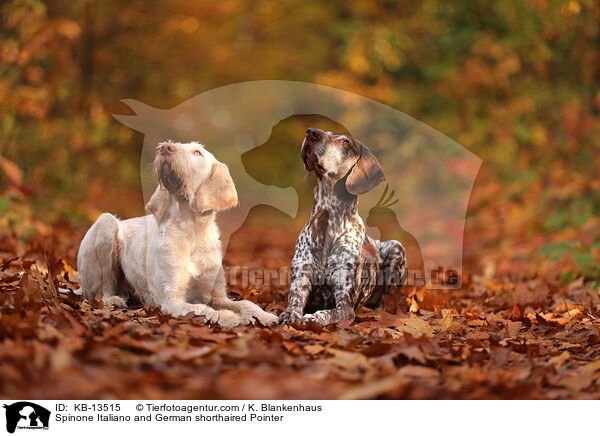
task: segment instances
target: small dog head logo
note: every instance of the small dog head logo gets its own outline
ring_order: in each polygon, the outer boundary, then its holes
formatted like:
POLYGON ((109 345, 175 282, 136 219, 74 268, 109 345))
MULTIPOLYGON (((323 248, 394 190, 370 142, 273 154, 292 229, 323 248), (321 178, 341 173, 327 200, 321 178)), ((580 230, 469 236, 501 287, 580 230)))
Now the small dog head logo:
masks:
POLYGON ((6 428, 9 433, 14 433, 17 428, 22 429, 48 429, 50 416, 50 411, 45 408, 34 403, 22 401, 8 405, 4 404, 6 419, 6 428))

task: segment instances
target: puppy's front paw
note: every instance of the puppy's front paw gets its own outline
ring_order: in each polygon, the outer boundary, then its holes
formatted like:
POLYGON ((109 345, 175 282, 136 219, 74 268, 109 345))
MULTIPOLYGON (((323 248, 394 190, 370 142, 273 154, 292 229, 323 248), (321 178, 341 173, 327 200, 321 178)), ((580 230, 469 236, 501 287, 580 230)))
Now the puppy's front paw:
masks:
POLYGON ((282 313, 281 313, 279 317, 279 324, 284 325, 291 324, 289 323, 296 322, 300 322, 301 318, 302 318, 301 314, 298 313, 294 311, 286 311, 282 313))
POLYGON ((121 297, 117 296, 107 296, 102 298, 102 300, 105 306, 113 306, 116 308, 126 308, 127 304, 125 300, 121 297))

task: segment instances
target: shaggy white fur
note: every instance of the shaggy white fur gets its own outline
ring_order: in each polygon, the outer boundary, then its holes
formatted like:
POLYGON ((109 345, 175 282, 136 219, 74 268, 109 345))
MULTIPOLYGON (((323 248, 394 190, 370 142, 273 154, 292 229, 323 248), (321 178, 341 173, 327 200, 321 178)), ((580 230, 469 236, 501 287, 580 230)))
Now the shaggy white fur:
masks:
POLYGON ((121 221, 109 213, 102 214, 87 232, 81 243, 78 255, 79 277, 83 293, 87 299, 94 299, 100 292, 106 305, 125 307, 127 298, 133 294, 144 302, 174 316, 181 316, 192 312, 224 327, 250 323, 255 318, 265 325, 277 323, 277 317, 266 312, 250 301, 233 301, 228 298, 222 262, 222 250, 215 218, 216 212, 237 206, 237 193, 227 167, 198 143, 181 144, 166 141, 158 146, 154 166, 160 184, 146 206, 151 215, 121 221))

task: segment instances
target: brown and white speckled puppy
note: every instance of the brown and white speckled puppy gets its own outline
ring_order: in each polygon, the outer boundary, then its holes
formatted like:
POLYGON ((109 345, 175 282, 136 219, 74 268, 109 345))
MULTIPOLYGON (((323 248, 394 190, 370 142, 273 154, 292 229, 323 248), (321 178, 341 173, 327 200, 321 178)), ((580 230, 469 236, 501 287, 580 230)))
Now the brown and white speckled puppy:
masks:
POLYGON ((378 306, 388 285, 401 284, 406 275, 406 264, 405 251, 400 242, 394 240, 382 242, 373 239, 366 235, 365 226, 358 213, 358 196, 371 190, 385 179, 383 171, 375 156, 362 144, 350 136, 309 128, 302 145, 301 153, 307 175, 314 171, 318 181, 311 217, 299 236, 291 266, 291 281, 287 310, 280 315, 280 323, 300 322, 305 323, 312 321, 325 325, 353 319, 355 311, 363 305, 370 307, 378 306))

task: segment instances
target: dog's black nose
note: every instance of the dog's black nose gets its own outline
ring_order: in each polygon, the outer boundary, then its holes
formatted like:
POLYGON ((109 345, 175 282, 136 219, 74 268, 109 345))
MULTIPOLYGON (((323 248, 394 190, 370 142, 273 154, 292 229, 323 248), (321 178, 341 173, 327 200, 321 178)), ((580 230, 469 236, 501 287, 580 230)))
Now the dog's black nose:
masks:
POLYGON ((306 138, 314 140, 316 140, 320 139, 320 133, 319 129, 313 128, 308 128, 306 132, 306 138))

